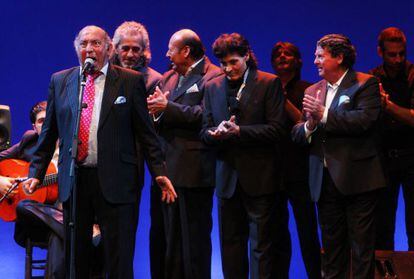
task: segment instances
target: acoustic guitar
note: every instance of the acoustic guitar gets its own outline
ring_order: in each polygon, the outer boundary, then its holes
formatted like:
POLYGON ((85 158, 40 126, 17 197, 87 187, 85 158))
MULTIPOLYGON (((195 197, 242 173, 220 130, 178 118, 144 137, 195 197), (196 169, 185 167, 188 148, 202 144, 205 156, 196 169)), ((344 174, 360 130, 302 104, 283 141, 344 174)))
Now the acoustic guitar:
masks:
MULTIPOLYGON (((36 191, 32 193, 27 192, 20 183, 17 187, 17 194, 11 197, 9 195, 0 202, 0 218, 8 222, 16 220, 16 208, 19 201, 27 199, 36 201, 42 203, 46 203, 50 204, 55 202, 58 198, 57 175, 57 171, 55 165, 51 163, 48 168, 42 185, 38 186, 36 191)), ((13 159, 7 159, 0 162, 0 175, 3 176, 15 178, 27 178, 30 163, 21 160, 13 159)), ((2 196, 0 193, 0 199, 2 196)))

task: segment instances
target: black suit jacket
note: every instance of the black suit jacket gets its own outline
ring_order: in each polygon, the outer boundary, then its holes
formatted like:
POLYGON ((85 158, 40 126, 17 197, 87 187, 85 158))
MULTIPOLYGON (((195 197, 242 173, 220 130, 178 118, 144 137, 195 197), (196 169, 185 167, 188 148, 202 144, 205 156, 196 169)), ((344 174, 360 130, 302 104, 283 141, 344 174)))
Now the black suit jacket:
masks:
MULTIPOLYGON (((324 162, 326 160, 328 170, 336 186, 341 193, 348 195, 370 191, 385 186, 385 182, 380 157, 378 131, 378 121, 381 110, 380 96, 378 82, 373 76, 349 70, 341 83, 329 109, 326 125, 318 125, 317 130, 312 134, 310 142, 309 170, 309 180, 312 199, 317 202, 321 192, 324 162)), ((304 121, 297 124, 292 131, 293 140, 298 143, 309 144, 305 137, 304 121)), ((327 88, 327 82, 323 80, 308 88, 304 93, 316 96, 317 92, 325 99, 327 88)))
MULTIPOLYGON (((285 163, 284 170, 285 173, 284 180, 291 189, 286 189, 291 193, 296 193, 296 191, 304 191, 300 188, 305 184, 308 184, 308 159, 309 155, 308 150, 308 146, 303 146, 293 142, 289 133, 286 137, 285 145, 282 151, 285 163), (299 189, 294 189, 292 188, 299 188, 299 189)), ((302 80, 300 80, 298 75, 285 86, 286 95, 285 96, 295 107, 301 111, 303 107, 302 104, 305 90, 312 84, 302 80)), ((291 131, 296 122, 289 118, 287 122, 288 124, 288 131, 291 131)), ((306 189, 304 190, 308 191, 310 190, 306 189)))
MULTIPOLYGON (((155 89, 162 77, 162 75, 161 74, 150 67, 146 66, 139 66, 141 67, 136 67, 131 70, 133 70, 137 71, 142 74, 144 81, 146 89, 146 93, 145 91, 147 97, 152 94, 155 90, 155 89)), ((138 160, 139 162, 138 168, 141 173, 144 173, 144 162, 143 151, 139 149, 141 145, 137 141, 137 146, 138 152, 141 156, 142 157, 138 160)), ((140 175, 140 184, 143 185, 144 183, 144 175, 140 175)))
MULTIPOLYGON (((152 68, 146 65, 144 66, 136 66, 131 69, 140 72, 143 76, 144 81, 146 89, 146 92, 147 96, 153 93, 160 80, 163 76, 158 72, 152 68)), ((118 55, 114 55, 111 60, 111 63, 118 66, 122 67, 121 63, 118 57, 118 55)))
POLYGON ((33 130, 29 130, 24 133, 20 142, 5 150, 1 152, 0 153, 0 160, 9 159, 18 159, 30 162, 30 161, 35 150, 38 138, 38 134, 33 130))
MULTIPOLYGON (((164 158, 151 120, 148 113, 146 100, 145 85, 141 74, 115 66, 109 65, 105 83, 97 136, 98 142, 98 160, 97 165, 100 184, 105 199, 113 203, 123 203, 136 202, 141 186, 139 182, 139 177, 145 175, 137 169, 142 157, 136 150, 143 150, 153 176, 165 175, 164 158), (124 96, 127 102, 120 104, 113 104, 119 96, 124 96), (136 142, 141 146, 137 149, 136 142)), ((79 66, 71 69, 55 73, 51 78, 46 116, 39 142, 30 167, 30 177, 35 177, 42 180, 49 162, 54 152, 56 139, 59 139, 59 146, 60 150, 58 168, 59 199, 63 202, 67 200, 75 180, 69 173, 70 167, 72 141, 78 104, 79 88, 79 66)))
POLYGON ((222 198, 229 198, 233 195, 238 181, 245 192, 252 196, 258 196, 273 193, 280 189, 281 169, 281 158, 279 148, 279 143, 286 132, 285 128, 286 120, 284 108, 284 99, 280 79, 274 75, 251 69, 239 103, 240 113, 236 123, 240 126, 240 137, 224 140, 215 140, 208 134, 208 130, 214 129, 224 120, 229 120, 230 114, 227 98, 228 80, 224 75, 207 84, 205 91, 205 106, 202 135, 205 142, 217 146, 216 175, 216 194, 222 198))
POLYGON ((152 94, 155 90, 156 87, 160 81, 162 77, 162 75, 161 74, 150 67, 140 67, 136 69, 136 70, 140 72, 143 76, 146 88, 146 92, 148 96, 149 95, 152 94))
POLYGON ((166 108, 156 125, 161 139, 166 156, 166 160, 168 175, 174 185, 182 187, 214 187, 214 158, 211 150, 200 140, 200 132, 202 124, 203 98, 206 84, 212 79, 222 74, 218 67, 210 63, 206 56, 188 75, 180 88, 177 88, 179 78, 179 74, 173 70, 166 72, 160 82, 160 87, 163 92, 170 91, 168 103, 166 108))

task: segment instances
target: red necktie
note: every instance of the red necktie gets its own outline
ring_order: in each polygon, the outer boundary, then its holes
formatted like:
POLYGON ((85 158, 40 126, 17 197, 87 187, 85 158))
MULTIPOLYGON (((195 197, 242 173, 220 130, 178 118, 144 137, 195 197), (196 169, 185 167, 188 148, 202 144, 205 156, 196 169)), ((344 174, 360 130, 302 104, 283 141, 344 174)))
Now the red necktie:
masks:
POLYGON ((90 74, 88 75, 84 91, 83 99, 82 103, 87 104, 86 108, 83 108, 81 114, 79 130, 78 139, 79 141, 77 158, 79 162, 84 161, 88 154, 88 148, 89 134, 92 117, 94 102, 95 93, 94 80, 102 73, 98 72, 99 73, 90 74))

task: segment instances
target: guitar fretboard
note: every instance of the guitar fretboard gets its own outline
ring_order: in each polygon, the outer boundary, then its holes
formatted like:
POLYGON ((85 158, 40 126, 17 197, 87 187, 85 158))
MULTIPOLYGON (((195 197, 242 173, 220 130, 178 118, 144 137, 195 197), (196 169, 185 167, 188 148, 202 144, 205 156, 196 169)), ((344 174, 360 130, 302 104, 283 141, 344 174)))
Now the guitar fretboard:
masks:
POLYGON ((57 173, 52 174, 46 175, 41 186, 38 186, 38 188, 40 188, 48 186, 52 184, 55 184, 57 181, 57 173))

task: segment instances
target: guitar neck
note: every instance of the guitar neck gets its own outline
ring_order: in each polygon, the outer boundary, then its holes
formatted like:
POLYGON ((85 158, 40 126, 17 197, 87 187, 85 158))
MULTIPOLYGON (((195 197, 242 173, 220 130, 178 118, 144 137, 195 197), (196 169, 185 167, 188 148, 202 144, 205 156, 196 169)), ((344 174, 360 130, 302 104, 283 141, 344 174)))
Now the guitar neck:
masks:
POLYGON ((49 185, 57 183, 57 173, 52 174, 46 175, 43 181, 42 185, 41 185, 36 188, 40 188, 49 186, 49 185))

